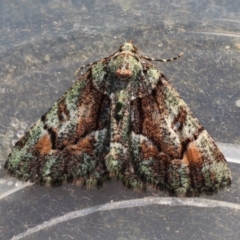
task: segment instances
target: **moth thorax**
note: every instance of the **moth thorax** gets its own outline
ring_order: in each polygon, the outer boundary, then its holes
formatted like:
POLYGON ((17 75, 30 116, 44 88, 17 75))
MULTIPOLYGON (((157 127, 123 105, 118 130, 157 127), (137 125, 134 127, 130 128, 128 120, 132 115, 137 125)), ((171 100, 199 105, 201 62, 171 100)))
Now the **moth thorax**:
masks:
POLYGON ((133 74, 132 73, 132 69, 129 68, 129 64, 128 63, 126 64, 120 64, 117 66, 116 67, 114 73, 114 85, 116 90, 121 90, 126 88, 131 80, 133 74))
POLYGON ((129 81, 121 81, 123 80, 118 78, 116 79, 115 79, 114 83, 113 87, 114 85, 114 90, 117 91, 121 90, 126 89, 129 83, 129 81))

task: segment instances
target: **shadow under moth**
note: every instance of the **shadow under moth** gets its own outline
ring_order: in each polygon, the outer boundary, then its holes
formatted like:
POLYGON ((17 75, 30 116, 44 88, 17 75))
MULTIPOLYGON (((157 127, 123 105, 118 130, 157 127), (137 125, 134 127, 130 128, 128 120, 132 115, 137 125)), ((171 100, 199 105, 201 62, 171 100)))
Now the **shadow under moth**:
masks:
POLYGON ((166 60, 150 58, 142 55, 132 41, 122 45, 115 53, 98 61, 82 67, 90 67, 73 85, 25 134, 14 146, 6 161, 5 166, 9 174, 25 181, 37 182, 43 185, 60 185, 64 182, 74 182, 88 187, 99 186, 112 176, 116 176, 124 185, 136 189, 145 189, 148 185, 167 190, 171 195, 190 196, 198 196, 203 193, 210 194, 231 183, 231 175, 229 167, 223 155, 207 132, 193 116, 189 108, 165 77, 150 61, 159 61, 164 62, 174 60, 181 56, 166 60))

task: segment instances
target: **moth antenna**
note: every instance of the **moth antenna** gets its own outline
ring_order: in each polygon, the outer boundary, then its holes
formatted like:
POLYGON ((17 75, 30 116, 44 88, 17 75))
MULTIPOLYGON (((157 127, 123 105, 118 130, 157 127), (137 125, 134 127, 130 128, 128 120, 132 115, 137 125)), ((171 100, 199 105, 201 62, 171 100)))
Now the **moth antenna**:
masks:
POLYGON ((111 59, 115 54, 119 52, 119 50, 115 52, 109 56, 101 59, 100 61, 96 61, 85 65, 83 65, 77 69, 74 75, 77 76, 83 68, 88 67, 90 67, 99 62, 103 62, 108 59, 111 59))
POLYGON ((77 76, 83 68, 88 67, 90 67, 98 62, 97 60, 96 62, 88 63, 90 64, 83 65, 77 69, 74 75, 77 76))
POLYGON ((179 53, 179 55, 175 57, 168 59, 159 59, 151 58, 147 56, 142 56, 143 59, 150 61, 166 62, 168 62, 176 60, 181 57, 184 53, 182 52, 183 53, 179 53))

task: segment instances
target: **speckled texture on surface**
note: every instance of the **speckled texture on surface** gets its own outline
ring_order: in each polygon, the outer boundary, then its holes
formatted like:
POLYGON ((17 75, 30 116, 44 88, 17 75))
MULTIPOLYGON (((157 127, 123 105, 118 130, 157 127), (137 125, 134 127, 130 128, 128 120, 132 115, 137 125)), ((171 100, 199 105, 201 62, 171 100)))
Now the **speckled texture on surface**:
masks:
MULTIPOLYGON (((73 83, 75 70, 82 65, 99 59, 111 53, 124 42, 131 40, 147 54, 157 58, 168 58, 184 52, 183 58, 171 64, 155 64, 165 74, 195 115, 216 141, 240 144, 240 131, 239 127, 240 109, 236 104, 240 97, 239 72, 239 2, 225 0, 220 2, 198 1, 131 1, 127 0, 97 1, 43 1, 23 0, 21 1, 0 1, 1 16, 0 23, 0 55, 1 59, 0 66, 0 155, 3 163, 12 144, 26 129, 25 124, 32 125, 73 83)), ((72 239, 80 236, 84 239, 107 239, 115 236, 119 239, 127 239, 135 237, 139 239, 186 239, 186 235, 192 239, 239 239, 239 211, 222 208, 207 210, 191 207, 173 207, 153 206, 149 208, 135 208, 124 211, 106 212, 71 221, 66 224, 55 227, 46 231, 44 237, 72 239), (131 222, 139 220, 135 228, 131 222)), ((140 198, 158 193, 152 192, 145 194, 128 191, 119 184, 96 190, 85 191, 70 185, 55 189, 33 186, 17 192, 1 200, 0 206, 1 212, 1 239, 8 239, 44 222, 68 212, 108 202, 134 198, 140 198)), ((222 201, 239 203, 239 182, 240 170, 237 164, 229 164, 234 176, 231 188, 211 197, 222 201)), ((6 173, 1 170, 0 174, 3 178, 6 173)), ((1 183, 0 189, 6 189, 1 183)), ((5 183, 10 184, 7 178, 5 183)))

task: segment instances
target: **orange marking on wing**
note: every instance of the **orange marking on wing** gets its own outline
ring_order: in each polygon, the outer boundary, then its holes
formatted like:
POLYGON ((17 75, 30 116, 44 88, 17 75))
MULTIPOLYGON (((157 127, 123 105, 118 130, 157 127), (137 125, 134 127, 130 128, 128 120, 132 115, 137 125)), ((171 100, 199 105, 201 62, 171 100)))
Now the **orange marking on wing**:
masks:
POLYGON ((202 157, 203 157, 201 152, 200 151, 198 147, 197 148, 194 142, 191 142, 188 146, 188 147, 185 153, 184 152, 183 160, 182 162, 186 164, 192 163, 197 165, 198 164, 202 164, 202 157))
POLYGON ((94 146, 95 140, 93 136, 89 136, 85 137, 79 141, 76 145, 72 145, 68 147, 68 151, 69 149, 72 153, 79 154, 83 152, 88 154, 91 155, 93 154, 94 150, 94 146))
POLYGON ((47 154, 51 152, 52 148, 52 145, 50 137, 48 134, 46 134, 40 138, 36 144, 36 148, 41 155, 47 154))
POLYGON ((81 138, 82 134, 83 136, 86 130, 86 126, 85 128, 86 125, 86 122, 84 118, 82 117, 78 119, 78 123, 79 123, 76 130, 77 133, 81 138))
POLYGON ((153 157, 154 158, 158 158, 156 157, 160 154, 159 153, 155 146, 148 144, 147 143, 145 140, 143 143, 142 141, 141 148, 144 160, 145 159, 149 159, 153 157))
POLYGON ((119 68, 118 70, 117 68, 116 75, 116 76, 123 77, 131 77, 132 75, 132 71, 129 69, 125 69, 119 68))
POLYGON ((80 150, 83 149, 84 151, 85 152, 90 154, 93 153, 94 147, 94 142, 95 142, 93 137, 92 136, 88 136, 88 137, 83 138, 77 145, 80 150))
POLYGON ((87 117, 80 117, 78 120, 78 125, 76 131, 76 132, 78 135, 79 136, 85 135, 86 132, 89 132, 89 130, 94 129, 96 124, 96 123, 95 119, 91 116, 87 117))

